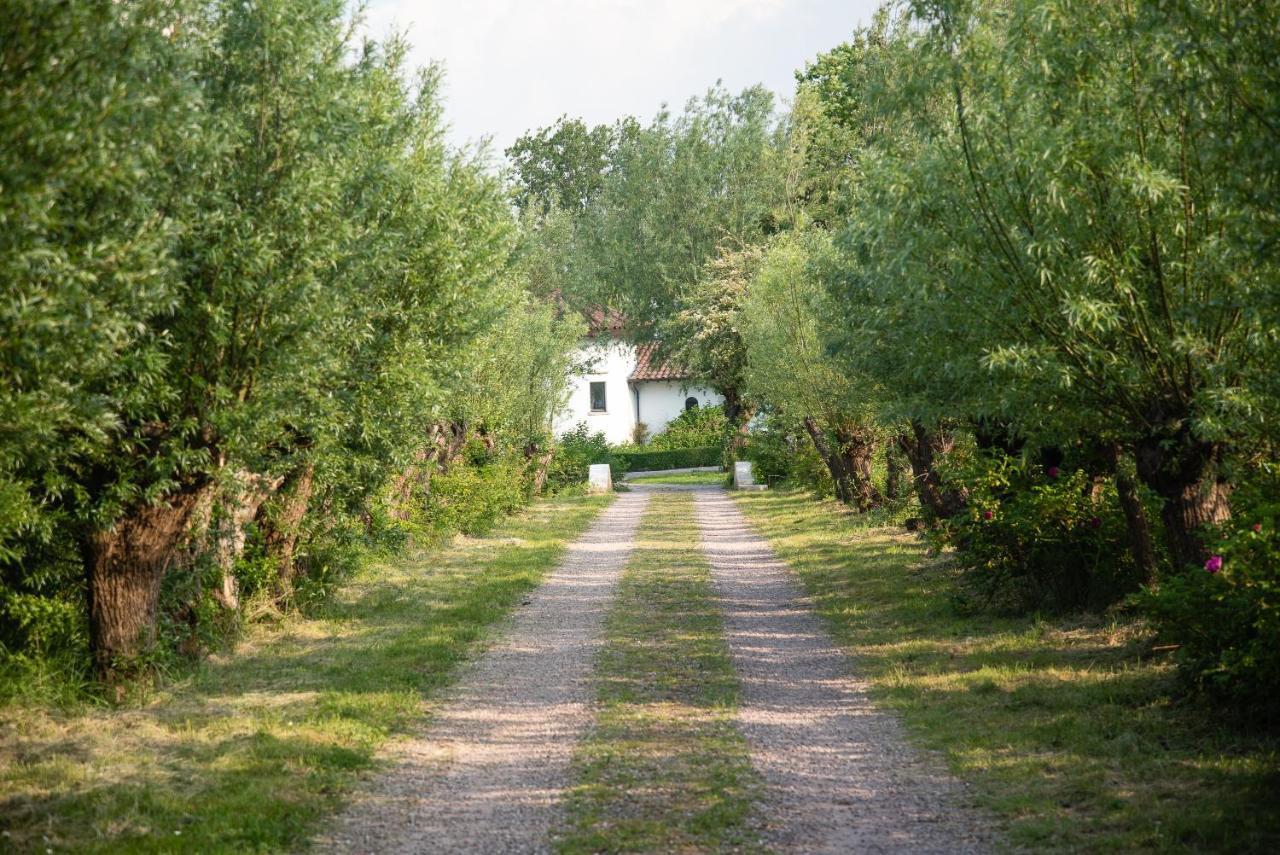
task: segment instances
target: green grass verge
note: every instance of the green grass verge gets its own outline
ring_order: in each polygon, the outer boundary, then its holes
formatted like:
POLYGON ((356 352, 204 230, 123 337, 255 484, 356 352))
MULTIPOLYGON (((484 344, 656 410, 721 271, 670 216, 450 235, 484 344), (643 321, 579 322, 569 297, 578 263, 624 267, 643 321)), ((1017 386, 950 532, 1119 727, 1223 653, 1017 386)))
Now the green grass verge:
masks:
POLYGON ((1200 705, 1175 702, 1170 662, 1150 653, 1149 633, 1137 618, 1013 619, 957 615, 949 602, 950 576, 945 558, 929 557, 918 539, 897 529, 871 528, 838 506, 791 493, 735 495, 740 507, 800 577, 835 637, 852 653, 882 703, 900 712, 915 741, 944 753, 955 773, 971 783, 986 806, 1008 823, 1009 841, 1015 846, 1054 851, 1280 851, 1279 740, 1240 732, 1200 705))
POLYGON ((657 475, 629 478, 628 482, 647 484, 708 485, 725 485, 727 478, 726 472, 692 472, 690 473, 681 473, 657 475))
POLYGON ((538 503, 521 515, 504 521, 487 538, 461 539, 440 549, 371 564, 338 591, 321 615, 285 617, 274 623, 253 625, 233 655, 212 659, 190 676, 131 709, 54 709, 13 706, 0 709, 0 851, 167 852, 275 852, 298 848, 377 760, 377 750, 421 721, 425 698, 453 678, 456 665, 470 654, 494 624, 555 565, 565 546, 582 532, 609 499, 575 498, 538 503))
POLYGON ((574 767, 578 783, 567 799, 567 823, 557 836, 560 853, 752 851, 758 844, 749 816, 760 783, 750 765, 746 744, 733 723, 740 690, 723 636, 722 621, 712 593, 709 568, 696 545, 698 536, 690 495, 671 494, 651 503, 638 533, 636 550, 621 579, 617 598, 606 621, 606 639, 594 675, 598 705, 595 728, 576 753, 574 767))

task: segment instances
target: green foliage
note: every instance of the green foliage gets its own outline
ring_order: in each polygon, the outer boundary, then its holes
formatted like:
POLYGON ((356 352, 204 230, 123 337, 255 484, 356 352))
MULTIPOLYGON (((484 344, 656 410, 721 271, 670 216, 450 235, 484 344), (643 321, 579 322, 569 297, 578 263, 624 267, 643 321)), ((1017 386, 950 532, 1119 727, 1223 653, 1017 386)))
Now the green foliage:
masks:
POLYGON ((876 386, 865 376, 852 373, 832 355, 832 345, 841 326, 840 317, 817 272, 828 249, 826 234, 816 231, 786 233, 771 242, 748 291, 742 322, 747 336, 747 387, 751 394, 799 421, 808 415, 831 427, 842 421, 867 419, 876 401, 876 386))
POLYGON ((183 69, 173 70, 189 53, 193 39, 181 32, 166 38, 194 8, 185 2, 65 3, 14 0, 4 5, 5 33, 0 46, 0 279, 5 283, 0 309, 0 570, 6 585, 18 586, 31 608, 43 589, 55 601, 66 588, 59 571, 70 548, 64 531, 84 484, 75 471, 78 461, 106 442, 118 425, 121 413, 145 397, 161 358, 145 327, 147 319, 166 310, 174 300, 172 246, 177 233, 167 169, 189 151, 198 93, 183 69))
POLYGON ((691 448, 681 448, 657 451, 639 450, 616 450, 613 455, 617 465, 623 472, 645 471, 713 466, 720 466, 722 462, 723 448, 719 445, 691 448))
POLYGON ((658 451, 712 446, 722 441, 728 424, 723 406, 715 405, 685 410, 669 422, 662 432, 651 439, 646 450, 658 451))
POLYGON ((1273 464, 1251 479, 1237 497, 1237 515, 1211 539, 1213 554, 1204 568, 1190 568, 1167 579, 1138 599, 1156 623, 1162 641, 1180 645, 1177 654, 1180 672, 1186 684, 1243 715, 1274 726, 1280 723, 1280 705, 1275 688, 1280 682, 1280 500, 1280 478, 1273 464))
MULTIPOLYGON (((1224 189, 1237 186, 1239 166, 1218 147, 1238 97, 1185 44, 1204 33, 1187 33, 1155 5, 1022 1, 999 4, 948 2, 913 5, 904 21, 859 41, 843 57, 837 97, 823 84, 814 89, 860 143, 850 157, 857 172, 828 282, 849 324, 841 352, 848 363, 891 389, 886 415, 931 420, 984 415, 1008 420, 1023 437, 1052 442, 1098 432, 1134 451, 1143 483, 1160 493, 1171 548, 1180 562, 1202 555, 1191 521, 1229 514, 1219 483, 1222 457, 1236 447, 1251 448, 1267 435, 1265 386, 1255 368, 1276 363, 1278 343, 1258 308, 1270 303, 1275 260, 1258 252, 1261 213, 1238 206, 1224 189)), ((1226 13, 1224 3, 1204 2, 1184 5, 1226 13)))
MULTIPOLYGON (((445 477, 432 527, 479 530, 514 501, 505 492, 543 452, 579 327, 525 292, 540 274, 532 256, 519 249, 508 197, 482 158, 445 147, 436 69, 409 70, 403 40, 361 41, 346 0, 16 3, 6 6, 8 35, 0 44, 0 272, 11 287, 0 309, 0 602, 3 657, 84 656, 85 562, 132 554, 98 547, 102 539, 134 537, 128 524, 152 506, 195 495, 211 509, 159 550, 155 586, 166 566, 199 580, 219 547, 216 526, 243 501, 237 486, 248 476, 269 484, 303 471, 315 475, 296 550, 299 567, 324 590, 352 550, 393 541, 398 528, 381 502, 389 484, 423 459, 433 425, 445 422, 488 437, 516 478, 501 477, 487 464, 472 472, 482 485, 445 477)), ((213 584, 185 586, 166 583, 165 619, 200 626, 213 584)), ((264 588, 274 559, 260 530, 237 570, 247 594, 264 588)))
POLYGON ((747 346, 743 334, 743 312, 749 284, 757 272, 764 251, 756 245, 734 250, 721 245, 717 255, 708 261, 695 284, 681 295, 679 311, 663 323, 662 344, 671 350, 674 359, 723 395, 725 416, 736 427, 749 417, 753 407, 744 397, 746 393, 747 346))
POLYGON ((939 545, 957 545, 956 560, 962 573, 960 596, 981 607, 1007 612, 1065 612, 1084 608, 1101 609, 1135 589, 1140 579, 1125 544, 1125 522, 1110 484, 1099 492, 1085 471, 1044 465, 996 451, 962 457, 950 456, 941 471, 948 486, 966 488, 970 499, 963 515, 946 521, 933 535, 939 545))
POLYGON ((639 130, 634 120, 623 120, 612 126, 589 127, 581 120, 562 116, 554 126, 524 135, 505 151, 520 182, 514 199, 519 207, 546 216, 555 208, 570 212, 581 212, 592 204, 601 191, 620 144, 639 130))
POLYGON ((500 518, 511 513, 523 505, 526 499, 520 462, 507 459, 490 461, 480 464, 471 463, 451 467, 447 472, 433 476, 422 515, 429 542, 443 539, 457 532, 473 536, 486 534, 500 518))
POLYGON ((832 496, 833 486, 829 471, 818 456, 811 441, 788 420, 773 412, 767 412, 751 430, 745 448, 744 459, 752 461, 754 477, 758 482, 774 486, 786 483, 812 490, 818 497, 832 496))
POLYGON ((458 422, 476 426, 497 437, 514 451, 538 451, 549 445, 552 419, 566 398, 576 350, 584 331, 583 321, 572 313, 559 318, 553 304, 527 295, 517 279, 494 289, 502 304, 490 327, 452 357, 457 372, 450 385, 452 394, 447 404, 439 409, 458 422))
POLYGON ((556 202, 547 232, 559 262, 554 267, 555 292, 574 306, 611 305, 623 309, 633 330, 650 333, 678 310, 683 292, 692 287, 722 245, 755 243, 771 226, 771 211, 783 198, 777 151, 779 132, 770 91, 758 85, 735 95, 717 87, 688 102, 677 116, 662 110, 647 126, 626 118, 611 128, 586 129, 579 121, 563 119, 555 127, 527 135, 514 149, 520 185, 518 198, 530 195, 556 202))
POLYGON ((579 422, 572 430, 562 435, 557 441, 554 454, 548 469, 547 490, 552 494, 575 488, 581 489, 588 481, 590 465, 606 463, 611 466, 615 480, 621 473, 620 462, 603 432, 591 433, 585 422, 579 422))

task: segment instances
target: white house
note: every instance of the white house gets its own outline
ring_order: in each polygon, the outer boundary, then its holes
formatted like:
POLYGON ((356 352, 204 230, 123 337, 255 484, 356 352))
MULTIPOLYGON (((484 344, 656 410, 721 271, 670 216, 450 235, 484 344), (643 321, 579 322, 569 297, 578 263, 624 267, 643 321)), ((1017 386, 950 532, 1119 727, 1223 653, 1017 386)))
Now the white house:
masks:
POLYGON ((602 324, 596 319, 578 354, 585 371, 571 380, 567 402, 555 419, 554 430, 558 436, 584 421, 591 432, 603 432, 610 443, 618 444, 632 442, 637 424, 645 424, 649 437, 660 433, 670 421, 686 409, 723 403, 722 395, 703 387, 690 385, 689 373, 677 366, 658 360, 654 344, 634 345, 618 339, 619 323, 602 324))

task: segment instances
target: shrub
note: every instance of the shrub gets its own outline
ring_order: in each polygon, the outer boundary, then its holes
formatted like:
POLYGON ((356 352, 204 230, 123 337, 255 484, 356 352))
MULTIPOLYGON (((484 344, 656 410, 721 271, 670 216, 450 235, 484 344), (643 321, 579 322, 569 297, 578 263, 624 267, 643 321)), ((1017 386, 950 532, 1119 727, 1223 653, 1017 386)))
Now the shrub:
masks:
POLYGON ((434 475, 431 480, 424 513, 425 522, 433 540, 442 540, 457 532, 474 536, 486 533, 499 518, 513 512, 524 504, 525 494, 520 465, 515 460, 499 459, 479 465, 472 462, 453 465, 447 472, 434 475))
POLYGON ((1280 567, 1280 481, 1274 468, 1236 492, 1234 519, 1211 534, 1214 556, 1207 565, 1174 573, 1157 588, 1137 598, 1153 620, 1162 641, 1180 645, 1177 654, 1180 676, 1188 687, 1273 726, 1280 725, 1280 567))
POLYGON ((649 451, 615 451, 614 456, 622 472, 630 472, 713 466, 721 466, 722 447, 716 446, 649 451))
POLYGON ((649 447, 654 450, 666 450, 698 448, 722 444, 727 422, 722 405, 703 407, 697 407, 684 411, 669 423, 663 431, 650 440, 649 447))
POLYGON ((529 501, 525 462, 520 455, 501 453, 473 440, 445 471, 434 471, 429 479, 415 484, 407 507, 408 519, 401 519, 384 512, 371 513, 364 540, 371 547, 397 549, 394 534, 397 530, 421 544, 430 544, 444 540, 459 532, 474 536, 486 533, 498 519, 517 510, 529 501))
POLYGON ((789 430, 783 421, 773 416, 765 416, 758 429, 753 429, 748 438, 743 457, 753 463, 754 476, 758 482, 774 485, 784 481, 796 486, 811 489, 819 496, 828 496, 834 492, 829 472, 818 457, 810 439, 797 431, 789 430))
POLYGON ((602 432, 591 433, 585 423, 580 422, 575 428, 559 438, 551 461, 548 466, 545 490, 551 496, 566 489, 583 486, 588 478, 590 464, 609 463, 616 479, 623 471, 615 460, 614 452, 602 432))
POLYGON ((1126 544, 1126 525, 1112 486, 1107 485, 1097 493, 1087 472, 1040 466, 1022 457, 984 452, 965 460, 949 458, 941 473, 949 483, 969 489, 969 502, 964 514, 946 521, 933 535, 937 544, 955 545, 963 580, 960 601, 979 599, 982 606, 1010 612, 1044 611, 1057 612, 1110 605, 1137 587, 1138 573, 1126 544))

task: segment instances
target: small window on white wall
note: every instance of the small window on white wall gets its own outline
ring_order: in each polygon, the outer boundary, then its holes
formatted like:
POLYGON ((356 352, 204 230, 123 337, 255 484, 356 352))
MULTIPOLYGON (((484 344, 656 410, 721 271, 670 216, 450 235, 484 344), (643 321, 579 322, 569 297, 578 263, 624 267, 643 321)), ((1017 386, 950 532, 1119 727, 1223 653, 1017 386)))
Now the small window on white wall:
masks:
POLYGON ((691 396, 686 399, 684 405, 684 409, 687 411, 697 409, 699 405, 697 398, 691 396))
POLYGON ((606 383, 602 381, 590 383, 590 407, 592 412, 606 412, 606 383))

